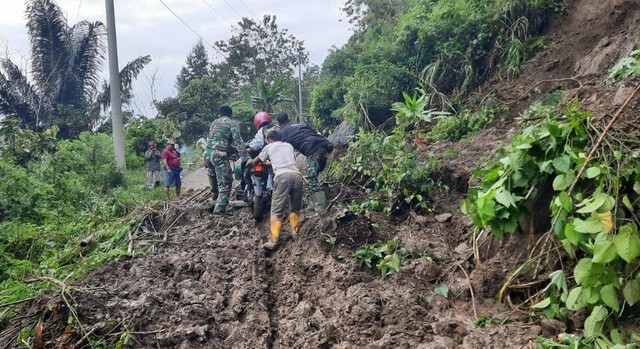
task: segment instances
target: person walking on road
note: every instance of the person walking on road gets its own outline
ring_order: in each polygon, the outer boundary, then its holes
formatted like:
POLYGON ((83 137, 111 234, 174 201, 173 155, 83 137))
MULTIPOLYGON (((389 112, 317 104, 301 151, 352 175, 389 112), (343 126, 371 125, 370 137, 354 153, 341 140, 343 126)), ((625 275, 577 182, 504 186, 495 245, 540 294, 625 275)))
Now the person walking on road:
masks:
POLYGON ((169 196, 170 188, 175 187, 176 199, 180 199, 181 187, 181 178, 180 174, 182 170, 180 166, 180 154, 176 147, 174 140, 168 140, 166 146, 161 155, 164 179, 164 190, 165 196, 169 196))
POLYGON ((145 153, 146 171, 146 177, 145 190, 151 190, 155 183, 159 181, 160 177, 161 165, 160 166, 161 153, 156 147, 155 141, 148 141, 148 148, 145 153))
POLYGON ((229 161, 235 161, 244 155, 243 143, 238 124, 232 119, 233 115, 232 108, 226 105, 221 107, 219 111, 220 117, 212 122, 209 133, 205 158, 209 158, 214 168, 215 174, 217 180, 218 196, 213 213, 216 214, 224 214, 229 203, 229 198, 233 181, 233 177, 231 168, 229 161))
POLYGON ((289 222, 295 238, 299 228, 299 214, 302 204, 302 196, 303 182, 302 175, 299 171, 296 165, 294 150, 293 146, 288 143, 282 142, 281 132, 273 130, 266 134, 267 143, 258 156, 248 161, 250 165, 260 162, 266 163, 270 162, 275 174, 271 206, 271 215, 270 220, 271 228, 271 239, 263 246, 268 249, 273 249, 276 245, 278 241, 286 208, 290 207, 289 216, 289 222))

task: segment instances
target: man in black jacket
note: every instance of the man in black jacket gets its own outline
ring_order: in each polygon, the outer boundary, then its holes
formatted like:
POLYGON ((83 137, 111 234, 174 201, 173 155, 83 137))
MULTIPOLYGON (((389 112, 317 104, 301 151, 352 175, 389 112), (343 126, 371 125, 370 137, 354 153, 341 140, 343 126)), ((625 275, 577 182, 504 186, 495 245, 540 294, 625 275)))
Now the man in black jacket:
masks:
POLYGON ((307 160, 307 172, 309 185, 312 194, 322 190, 318 182, 318 176, 325 168, 328 154, 333 150, 333 145, 324 137, 316 133, 312 128, 305 124, 292 124, 289 119, 287 113, 283 112, 277 116, 277 120, 280 126, 280 131, 283 141, 289 143, 299 152, 306 156, 307 160))

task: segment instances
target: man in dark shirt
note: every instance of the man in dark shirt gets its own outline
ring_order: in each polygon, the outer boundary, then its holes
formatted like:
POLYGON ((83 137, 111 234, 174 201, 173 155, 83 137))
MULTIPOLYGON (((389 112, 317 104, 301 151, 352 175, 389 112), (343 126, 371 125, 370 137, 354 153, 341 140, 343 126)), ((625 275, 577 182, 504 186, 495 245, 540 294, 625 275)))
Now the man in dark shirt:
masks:
POLYGON ((307 173, 309 185, 312 193, 321 192, 322 190, 318 182, 318 174, 323 171, 326 165, 327 156, 333 149, 333 145, 324 137, 316 133, 312 128, 305 124, 292 124, 289 119, 287 113, 283 112, 277 116, 277 120, 280 125, 280 131, 283 141, 289 143, 299 152, 306 156, 307 160, 307 173))

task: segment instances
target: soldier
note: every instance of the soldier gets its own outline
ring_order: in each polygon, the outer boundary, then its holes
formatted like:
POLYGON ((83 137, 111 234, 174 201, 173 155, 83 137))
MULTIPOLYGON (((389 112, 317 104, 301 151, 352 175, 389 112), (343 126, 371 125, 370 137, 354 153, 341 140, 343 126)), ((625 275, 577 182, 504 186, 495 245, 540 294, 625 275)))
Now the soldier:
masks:
POLYGON ((220 108, 220 117, 211 123, 205 156, 209 158, 214 168, 217 181, 218 195, 213 214, 224 214, 229 201, 229 197, 233 180, 232 171, 229 162, 238 160, 243 154, 243 143, 238 124, 232 118, 232 111, 231 107, 225 105, 220 108))

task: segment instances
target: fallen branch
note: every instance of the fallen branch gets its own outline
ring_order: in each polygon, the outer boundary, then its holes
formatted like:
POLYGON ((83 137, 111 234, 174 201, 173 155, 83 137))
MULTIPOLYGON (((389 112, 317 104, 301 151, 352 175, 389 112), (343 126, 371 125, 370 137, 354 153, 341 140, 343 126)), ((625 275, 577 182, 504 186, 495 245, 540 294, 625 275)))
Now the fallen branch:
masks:
POLYGON ((164 233, 163 237, 163 241, 167 241, 168 237, 168 232, 177 222, 185 213, 186 212, 182 212, 169 226, 166 230, 165 228, 163 232, 164 233))
POLYGON ((475 297, 472 284, 471 283, 470 279, 465 269, 459 264, 456 265, 461 269, 465 276, 467 280, 469 287, 472 303, 474 318, 478 318, 477 312, 476 308, 475 297))
POLYGON ((25 284, 26 283, 47 282, 56 286, 62 290, 63 291, 67 291, 65 290, 70 289, 72 288, 63 282, 54 278, 50 277, 42 276, 44 277, 40 277, 24 280, 25 284))
POLYGON ((102 328, 106 325, 102 322, 97 322, 99 323, 94 324, 90 330, 86 332, 87 333, 70 348, 74 349, 80 347, 81 347, 83 342, 88 339, 89 336, 97 330, 102 328))

